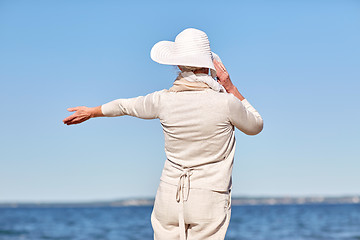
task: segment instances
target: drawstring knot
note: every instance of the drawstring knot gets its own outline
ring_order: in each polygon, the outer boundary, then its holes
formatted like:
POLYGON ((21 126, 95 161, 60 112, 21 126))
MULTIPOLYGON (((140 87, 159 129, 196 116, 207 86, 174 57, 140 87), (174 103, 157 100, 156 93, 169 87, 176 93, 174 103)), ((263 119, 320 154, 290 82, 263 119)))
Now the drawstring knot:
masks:
POLYGON ((188 169, 188 168, 183 170, 179 178, 179 181, 177 186, 176 199, 177 202, 180 202, 181 198, 183 201, 187 201, 189 195, 190 189, 190 177, 192 174, 192 169, 188 169), (182 195, 180 198, 180 194, 182 195), (186 187, 186 192, 185 190, 186 187))

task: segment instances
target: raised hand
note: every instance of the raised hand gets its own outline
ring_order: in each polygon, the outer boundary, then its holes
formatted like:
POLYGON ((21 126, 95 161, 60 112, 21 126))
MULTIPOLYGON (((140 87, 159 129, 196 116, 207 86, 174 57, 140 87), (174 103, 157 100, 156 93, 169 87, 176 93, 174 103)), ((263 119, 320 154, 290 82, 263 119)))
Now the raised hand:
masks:
POLYGON ((227 92, 232 94, 240 100, 242 100, 241 101, 245 99, 240 93, 236 87, 233 84, 225 67, 222 63, 217 61, 214 58, 213 62, 216 70, 218 81, 225 89, 227 92))
POLYGON ((222 63, 215 60, 213 60, 214 66, 215 66, 217 75, 218 81, 225 89, 227 92, 231 92, 231 91, 234 86, 225 67, 222 63))

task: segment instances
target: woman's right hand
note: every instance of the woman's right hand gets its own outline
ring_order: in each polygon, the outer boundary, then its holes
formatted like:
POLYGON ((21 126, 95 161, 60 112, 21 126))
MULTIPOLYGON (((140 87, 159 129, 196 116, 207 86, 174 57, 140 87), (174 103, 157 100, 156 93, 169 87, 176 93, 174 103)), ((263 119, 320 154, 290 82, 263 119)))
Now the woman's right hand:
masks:
POLYGON ((84 122, 93 117, 93 113, 92 108, 89 108, 84 106, 80 106, 78 107, 70 108, 66 109, 70 112, 75 112, 70 116, 64 119, 63 122, 63 123, 68 125, 77 124, 84 122))
POLYGON ((217 61, 214 58, 213 62, 216 70, 218 81, 225 89, 227 92, 232 94, 240 100, 242 100, 241 101, 245 99, 240 93, 237 88, 233 84, 225 67, 222 63, 217 61))
POLYGON ((222 63, 217 61, 214 59, 213 61, 216 71, 218 82, 224 87, 227 92, 231 92, 234 87, 234 86, 227 71, 225 67, 222 63))

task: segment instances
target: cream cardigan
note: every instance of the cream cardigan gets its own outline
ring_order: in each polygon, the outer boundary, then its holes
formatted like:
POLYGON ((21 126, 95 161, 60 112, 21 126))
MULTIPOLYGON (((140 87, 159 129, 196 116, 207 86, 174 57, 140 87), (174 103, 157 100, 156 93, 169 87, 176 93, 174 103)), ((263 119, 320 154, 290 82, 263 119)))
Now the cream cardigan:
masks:
POLYGON ((190 91, 174 92, 167 90, 158 91, 147 95, 129 99, 119 99, 102 105, 102 113, 109 117, 128 115, 144 119, 160 119, 163 129, 165 140, 165 152, 167 157, 162 174, 161 180, 182 189, 197 188, 208 189, 218 191, 228 191, 231 187, 231 179, 233 162, 235 150, 235 141, 234 126, 246 134, 251 135, 259 134, 263 127, 263 121, 260 115, 250 104, 247 100, 241 101, 231 94, 216 92, 210 89, 199 91, 190 91))

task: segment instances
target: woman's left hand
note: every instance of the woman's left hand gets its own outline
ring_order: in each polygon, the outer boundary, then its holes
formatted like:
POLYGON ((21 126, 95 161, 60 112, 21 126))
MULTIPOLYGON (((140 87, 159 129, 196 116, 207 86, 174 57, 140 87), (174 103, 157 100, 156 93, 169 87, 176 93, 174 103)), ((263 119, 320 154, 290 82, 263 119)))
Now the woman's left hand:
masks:
POLYGON ((81 123, 88 120, 92 117, 92 109, 84 106, 82 106, 78 107, 70 108, 66 109, 70 112, 76 112, 71 115, 63 120, 63 123, 68 125, 77 124, 81 123))

